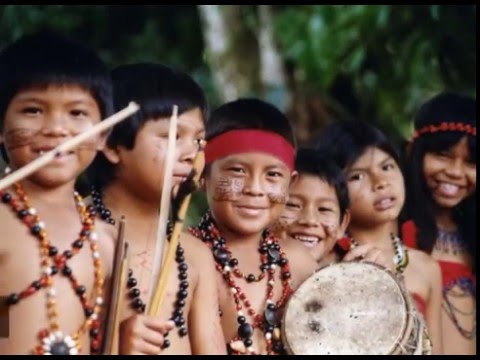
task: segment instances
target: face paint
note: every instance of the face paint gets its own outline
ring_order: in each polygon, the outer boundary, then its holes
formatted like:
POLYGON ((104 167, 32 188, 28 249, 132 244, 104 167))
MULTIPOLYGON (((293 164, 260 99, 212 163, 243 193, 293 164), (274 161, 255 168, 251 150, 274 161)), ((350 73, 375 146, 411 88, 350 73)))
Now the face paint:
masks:
MULTIPOLYGON (((40 140, 41 134, 41 130, 37 130, 18 128, 20 129, 13 129, 6 131, 5 135, 5 139, 4 143, 7 150, 15 150, 15 149, 27 146, 32 146, 33 148, 45 145, 49 142, 45 140, 40 140)), ((86 140, 77 146, 77 149, 81 149, 96 150, 98 138, 94 137, 86 140)), ((54 146, 60 145, 60 143, 55 142, 54 146)), ((78 135, 77 133, 71 135, 72 137, 78 135)))
POLYGON ((287 187, 282 184, 271 184, 266 187, 267 196, 272 204, 285 204, 288 198, 287 187))
POLYGON ((221 177, 218 181, 214 191, 213 199, 217 201, 237 201, 241 194, 244 188, 244 179, 225 177, 221 177))

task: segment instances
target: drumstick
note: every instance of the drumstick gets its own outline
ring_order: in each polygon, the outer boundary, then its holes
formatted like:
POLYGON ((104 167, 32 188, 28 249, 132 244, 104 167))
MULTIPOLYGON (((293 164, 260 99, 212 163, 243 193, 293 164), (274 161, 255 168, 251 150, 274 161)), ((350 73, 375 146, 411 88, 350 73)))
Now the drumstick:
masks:
POLYGON ((176 148, 175 149, 177 130, 178 106, 174 105, 172 115, 170 119, 168 140, 164 176, 160 204, 160 212, 158 222, 156 242, 153 263, 152 275, 148 294, 147 313, 151 314, 151 306, 154 287, 160 275, 160 271, 163 255, 164 246, 166 246, 166 232, 171 201, 173 170, 176 148))
POLYGON ((27 177, 52 161, 58 156, 65 152, 73 149, 86 140, 93 136, 110 128, 139 110, 139 106, 135 102, 130 102, 128 106, 97 124, 86 131, 81 133, 51 150, 24 166, 11 173, 0 181, 0 191, 19 181, 27 177))
POLYGON ((110 299, 110 303, 105 331, 105 343, 104 345, 105 353, 110 355, 114 354, 115 348, 119 327, 121 310, 124 296, 125 296, 123 284, 126 284, 127 254, 128 244, 125 240, 125 219, 123 215, 119 224, 119 228, 114 260, 113 264, 112 285, 112 289, 110 299))
MULTIPOLYGON (((172 232, 167 253, 160 274, 160 278, 154 292, 149 313, 149 315, 154 316, 158 315, 163 301, 169 276, 171 269, 171 264, 175 256, 180 236, 191 198, 193 192, 190 192, 181 203, 172 232)), ((194 160, 193 169, 194 175, 191 180, 194 184, 198 184, 201 174, 200 164, 203 166, 204 160, 204 154, 202 150, 198 151, 194 160)))

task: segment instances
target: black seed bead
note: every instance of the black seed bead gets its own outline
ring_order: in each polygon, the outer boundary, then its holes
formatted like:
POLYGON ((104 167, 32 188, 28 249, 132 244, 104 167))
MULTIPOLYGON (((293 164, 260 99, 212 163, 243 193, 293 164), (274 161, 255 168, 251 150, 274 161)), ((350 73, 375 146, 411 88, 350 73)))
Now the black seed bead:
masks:
POLYGON ((255 275, 251 274, 249 274, 246 279, 248 283, 249 282, 250 283, 255 281, 256 279, 255 275))
POLYGON ((28 215, 28 211, 26 209, 22 209, 20 210, 19 210, 17 214, 18 214, 18 217, 22 219, 23 218, 27 216, 28 215))
POLYGON ((50 246, 49 249, 49 256, 51 257, 57 255, 58 251, 58 249, 56 247, 52 246, 50 246))
POLYGON ((76 293, 79 295, 81 295, 85 293, 86 291, 86 290, 85 286, 81 285, 76 288, 76 293))
POLYGON ((69 277, 72 273, 72 271, 70 267, 66 266, 63 269, 62 273, 66 276, 69 277))
POLYGON ((132 288, 136 286, 137 284, 137 280, 133 278, 129 278, 127 282, 127 284, 128 288, 132 288))
POLYGON ((74 247, 80 249, 83 247, 83 241, 79 239, 77 240, 73 243, 73 245, 74 247))
POLYGON ((132 299, 137 298, 140 294, 140 293, 139 289, 135 288, 133 288, 129 293, 129 297, 132 299))
POLYGON ((12 293, 7 299, 6 303, 8 304, 6 305, 14 305, 18 303, 20 299, 18 294, 14 293, 12 293))
POLYGON ((247 321, 246 320, 245 316, 238 316, 237 318, 237 322, 240 324, 243 324, 247 321))
POLYGON ((94 310, 92 308, 88 307, 87 308, 86 307, 84 311, 86 316, 86 317, 90 317, 94 312, 94 310))
POLYGON ((179 330, 179 335, 182 337, 186 336, 188 333, 187 328, 185 327, 181 327, 179 330))
POLYGON ((4 203, 8 203, 12 200, 12 196, 8 193, 4 193, 2 197, 2 202, 4 203))

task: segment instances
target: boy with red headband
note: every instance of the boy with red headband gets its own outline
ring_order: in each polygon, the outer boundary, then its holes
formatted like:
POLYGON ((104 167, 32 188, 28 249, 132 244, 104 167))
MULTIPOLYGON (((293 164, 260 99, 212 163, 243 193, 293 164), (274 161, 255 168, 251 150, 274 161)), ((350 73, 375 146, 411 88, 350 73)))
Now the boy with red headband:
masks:
POLYGON ((282 243, 267 229, 281 214, 287 199, 289 183, 295 176, 294 167, 295 141, 292 128, 287 118, 272 105, 256 99, 242 99, 225 104, 213 112, 207 126, 205 185, 210 210, 192 232, 208 244, 214 255, 218 272, 220 311, 222 315, 222 325, 230 353, 269 354, 278 354, 282 352, 279 327, 282 308, 294 289, 315 271, 316 263, 303 246, 294 242, 282 243))

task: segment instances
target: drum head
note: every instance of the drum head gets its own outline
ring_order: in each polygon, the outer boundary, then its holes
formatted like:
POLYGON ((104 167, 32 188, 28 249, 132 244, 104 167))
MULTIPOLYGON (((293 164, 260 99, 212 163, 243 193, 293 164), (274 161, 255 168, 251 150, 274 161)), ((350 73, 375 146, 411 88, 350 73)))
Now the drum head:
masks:
POLYGON ((285 309, 282 326, 282 333, 285 346, 291 354, 300 355, 369 354, 389 354, 404 335, 408 314, 404 292, 392 274, 374 264, 354 262, 345 262, 331 265, 319 270, 304 282, 291 297, 285 309))

